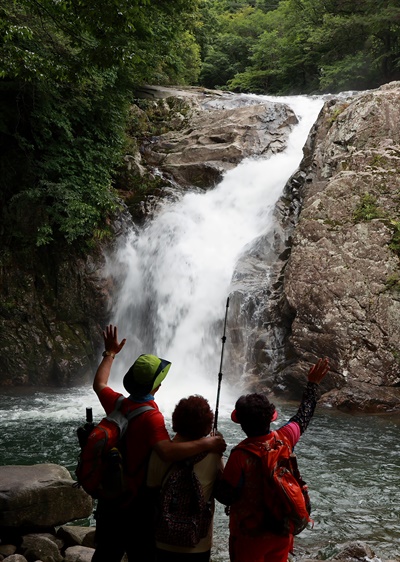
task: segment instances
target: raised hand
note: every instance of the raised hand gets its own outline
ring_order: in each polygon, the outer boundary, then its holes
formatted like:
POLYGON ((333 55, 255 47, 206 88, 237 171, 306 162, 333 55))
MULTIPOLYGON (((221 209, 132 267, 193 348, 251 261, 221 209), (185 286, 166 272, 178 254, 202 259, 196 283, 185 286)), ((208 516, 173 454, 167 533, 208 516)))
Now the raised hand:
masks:
POLYGON ((110 324, 103 332, 103 336, 105 348, 106 351, 116 354, 119 353, 126 342, 125 338, 118 342, 118 332, 117 327, 110 324))
POLYGON ((320 358, 310 369, 308 375, 308 381, 314 383, 319 384, 328 372, 330 368, 329 362, 329 358, 320 358))

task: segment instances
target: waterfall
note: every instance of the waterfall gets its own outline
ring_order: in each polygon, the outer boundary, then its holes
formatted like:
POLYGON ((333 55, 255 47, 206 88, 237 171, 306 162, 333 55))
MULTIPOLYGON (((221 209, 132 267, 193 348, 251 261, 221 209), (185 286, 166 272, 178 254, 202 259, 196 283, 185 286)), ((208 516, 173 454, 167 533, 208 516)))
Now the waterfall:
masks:
MULTIPOLYGON (((142 353, 152 353, 172 362, 171 370, 157 397, 157 402, 168 415, 180 397, 202 393, 214 407, 221 352, 221 341, 226 300, 230 290, 230 282, 238 259, 255 238, 273 228, 273 209, 283 190, 285 184, 300 162, 307 135, 323 104, 323 99, 301 96, 278 98, 257 95, 257 101, 287 103, 295 112, 299 120, 289 137, 287 147, 283 152, 265 159, 250 158, 243 161, 234 169, 226 173, 220 184, 207 192, 188 192, 177 202, 164 204, 157 216, 145 225, 139 233, 132 231, 110 263, 114 275, 119 277, 119 288, 110 319, 118 326, 120 338, 127 337, 127 343, 114 365, 112 382, 117 388, 123 375, 137 356, 142 353)), ((232 406, 237 397, 227 382, 230 374, 224 372, 221 396, 221 411, 232 406)), ((229 352, 229 333, 224 350, 229 352)), ((254 96, 241 96, 251 102, 254 96)))

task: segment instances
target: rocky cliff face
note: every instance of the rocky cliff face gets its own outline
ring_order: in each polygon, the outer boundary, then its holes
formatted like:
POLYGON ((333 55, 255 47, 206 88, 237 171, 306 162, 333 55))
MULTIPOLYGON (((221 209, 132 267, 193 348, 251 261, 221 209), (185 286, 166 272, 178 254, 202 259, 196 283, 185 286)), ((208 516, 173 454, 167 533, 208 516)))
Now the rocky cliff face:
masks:
MULTIPOLYGON (((110 241, 107 246, 93 243, 91 251, 86 254, 71 249, 39 248, 27 254, 1 255, 0 264, 0 386, 33 386, 66 387, 82 384, 93 379, 93 374, 98 364, 99 353, 102 348, 102 330, 108 321, 109 307, 113 291, 113 281, 106 271, 106 253, 112 250, 114 241, 110 241)), ((125 210, 114 222, 113 229, 116 239, 125 231, 130 217, 125 210)))
MULTIPOLYGON (((280 341, 280 361, 271 372, 266 361, 257 367, 258 388, 261 380, 275 392, 298 393, 307 368, 319 356, 329 356, 333 371, 324 383, 322 400, 327 404, 344 409, 368 412, 400 410, 400 363, 399 342, 400 320, 400 236, 400 179, 400 83, 393 83, 376 90, 346 98, 327 101, 310 135, 300 169, 288 184, 278 210, 281 227, 277 228, 276 236, 288 249, 291 257, 277 266, 276 283, 266 310, 273 317, 281 316, 279 333, 275 341, 280 341)), ((263 334, 258 333, 261 355, 263 334)))
POLYGON ((0 386, 65 386, 82 383, 94 369, 97 358, 97 347, 101 339, 100 323, 107 311, 107 282, 103 277, 102 270, 103 256, 98 253, 85 257, 59 255, 46 251, 41 251, 22 262, 13 257, 8 259, 0 274, 0 286, 2 298, 0 309, 0 386))
POLYGON ((338 100, 327 103, 315 127, 309 155, 302 164, 306 179, 303 189, 303 200, 299 223, 296 227, 291 254, 285 274, 284 290, 293 318, 289 343, 296 352, 298 363, 307 361, 313 356, 327 355, 332 359, 333 375, 328 383, 331 388, 323 401, 342 408, 359 408, 365 411, 400 409, 400 355, 399 351, 400 315, 400 233, 400 83, 393 83, 371 92, 367 92, 345 101, 338 100))

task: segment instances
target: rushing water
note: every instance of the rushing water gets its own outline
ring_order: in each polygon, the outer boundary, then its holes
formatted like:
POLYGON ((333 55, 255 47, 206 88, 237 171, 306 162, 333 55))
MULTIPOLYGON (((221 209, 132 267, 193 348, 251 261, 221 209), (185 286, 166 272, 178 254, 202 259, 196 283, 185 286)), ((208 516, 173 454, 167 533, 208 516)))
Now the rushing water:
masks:
MULTIPOLYGON (((384 559, 400 558, 400 463, 400 418, 365 416, 353 416, 319 408, 296 449, 302 474, 309 484, 313 510, 314 528, 305 530, 296 540, 296 553, 321 551, 326 555, 331 554, 337 544, 356 539, 365 541, 384 559)), ((0 464, 15 464, 56 463, 66 467, 74 474, 78 449, 75 429, 84 419, 86 406, 93 406, 95 419, 99 420, 103 413, 92 390, 85 387, 62 392, 38 391, 30 395, 9 393, 0 397, 0 464)), ((213 562, 228 562, 229 558, 227 553, 228 521, 221 506, 218 506, 215 524, 213 562)), ((225 413, 219 418, 219 427, 227 441, 229 449, 244 437, 239 427, 231 422, 225 413)), ((279 418, 277 424, 285 422, 296 410, 297 404, 278 403, 279 418)), ((169 393, 175 402, 183 395, 179 388, 169 388, 168 377, 159 395, 169 393)), ((226 403, 230 409, 234 403, 226 403)), ((168 427, 171 420, 167 417, 168 427)))
MULTIPOLYGON (((117 272, 121 288, 112 313, 113 322, 117 324, 121 334, 128 338, 129 352, 122 352, 115 367, 115 380, 119 380, 134 358, 141 353, 155 353, 172 362, 171 375, 183 394, 192 393, 194 388, 210 399, 215 393, 215 377, 218 373, 222 322, 233 272, 239 257, 256 238, 272 229, 274 224, 273 210, 285 184, 300 162, 307 135, 323 104, 322 98, 296 96, 277 100, 291 106, 300 121, 290 134, 286 150, 269 158, 247 159, 225 175, 221 183, 213 191, 188 193, 177 203, 165 205, 156 218, 145 227, 138 237, 133 233, 117 254, 110 259, 110 274, 117 272)), ((241 102, 253 103, 277 98, 254 96, 242 96, 241 102)), ((172 408, 167 396, 161 399, 163 408, 172 408)))
MULTIPOLYGON (((248 159, 226 175, 219 186, 205 193, 188 193, 177 203, 165 205, 156 219, 147 225, 139 235, 132 234, 116 255, 109 257, 110 270, 119 278, 120 288, 110 320, 118 325, 120 337, 127 337, 127 344, 114 363, 111 383, 117 390, 121 389, 122 375, 139 353, 154 353, 172 361, 172 368, 156 398, 168 421, 173 408, 180 397, 195 393, 205 395, 214 407, 221 348, 221 329, 231 278, 238 258, 253 240, 273 227, 273 208, 287 180, 299 163, 307 134, 322 104, 321 98, 294 97, 279 99, 290 104, 300 119, 289 139, 286 152, 267 159, 248 159)), ((296 541, 298 551, 314 552, 320 548, 327 557, 337 544, 353 539, 365 540, 385 558, 399 557, 400 513, 399 419, 391 417, 351 416, 332 411, 319 410, 298 446, 299 465, 310 487, 313 505, 314 529, 305 530, 296 541)), ((37 390, 32 392, 9 390, 0 397, 0 464, 27 464, 53 462, 64 465, 73 473, 78 452, 75 429, 83 420, 86 407, 92 406, 96 420, 103 414, 93 391, 87 387, 61 391, 37 390)), ((228 419, 239 391, 229 384, 229 372, 224 372, 218 424, 230 447, 243 438, 240 429, 228 419)), ((219 505, 215 523, 214 562, 227 562, 227 518, 219 505)), ((296 404, 279 403, 280 423, 286 420, 295 412, 296 404)))

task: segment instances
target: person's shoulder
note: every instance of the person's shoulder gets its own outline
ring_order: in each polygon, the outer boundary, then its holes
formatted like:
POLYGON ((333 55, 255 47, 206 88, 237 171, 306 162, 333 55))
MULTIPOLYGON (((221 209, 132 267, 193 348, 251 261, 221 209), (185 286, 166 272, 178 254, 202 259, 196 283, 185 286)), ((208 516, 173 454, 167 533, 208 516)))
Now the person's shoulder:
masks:
POLYGON ((122 394, 115 391, 110 387, 106 386, 99 392, 98 397, 103 407, 108 414, 114 409, 117 400, 122 394))
POLYGON ((111 386, 105 386, 99 393, 99 397, 114 397, 116 400, 119 396, 123 396, 122 394, 117 392, 110 387, 111 386))
POLYGON ((145 413, 150 416, 155 416, 164 418, 164 417, 157 404, 154 400, 148 400, 141 405, 150 407, 151 408, 145 413))
POLYGON ((147 410, 143 411, 139 417, 142 423, 146 425, 160 425, 164 426, 165 422, 164 417, 154 400, 149 400, 141 402, 134 402, 129 398, 124 401, 124 409, 125 413, 138 409, 145 407, 147 410))
POLYGON ((283 438, 289 441, 292 447, 299 441, 301 433, 300 428, 297 422, 290 422, 280 428, 276 432, 279 438, 283 438))

